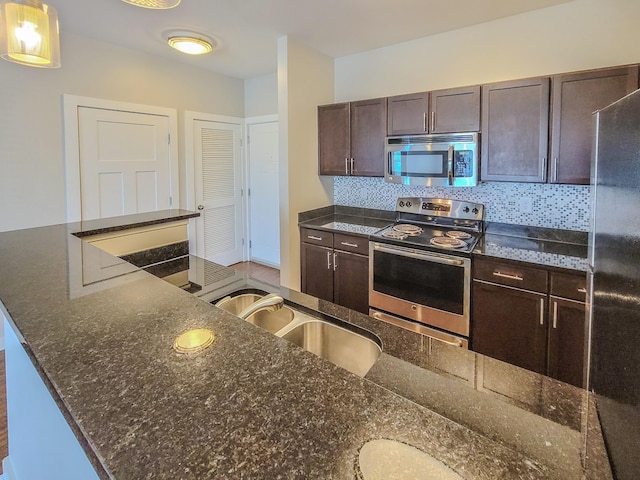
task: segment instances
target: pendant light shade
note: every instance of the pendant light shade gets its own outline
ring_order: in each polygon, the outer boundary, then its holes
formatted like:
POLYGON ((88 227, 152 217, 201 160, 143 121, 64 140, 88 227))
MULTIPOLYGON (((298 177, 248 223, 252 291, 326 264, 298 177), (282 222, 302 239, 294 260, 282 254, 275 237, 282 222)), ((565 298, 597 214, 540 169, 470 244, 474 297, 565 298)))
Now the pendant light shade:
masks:
POLYGON ((59 33, 57 11, 52 7, 42 3, 38 0, 0 0, 0 19, 1 23, 0 38, 0 57, 6 60, 26 65, 39 67, 52 68, 60 67, 59 33))
POLYGON ((127 3, 145 8, 154 9, 169 9, 175 7, 179 4, 181 0, 122 0, 127 3))

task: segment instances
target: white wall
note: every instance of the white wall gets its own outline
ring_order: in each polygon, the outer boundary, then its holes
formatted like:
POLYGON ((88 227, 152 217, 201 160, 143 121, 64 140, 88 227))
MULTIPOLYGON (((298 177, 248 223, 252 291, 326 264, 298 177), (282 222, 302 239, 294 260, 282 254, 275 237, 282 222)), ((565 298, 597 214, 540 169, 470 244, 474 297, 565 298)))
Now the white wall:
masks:
POLYGON ((640 14, 640 0, 573 0, 575 1, 438 35, 337 59, 335 63, 335 98, 336 102, 506 80, 640 62, 640 30, 637 25, 640 14))
POLYGON ((0 61, 0 184, 0 231, 4 231, 65 222, 65 194, 63 152, 62 95, 69 94, 166 107, 177 109, 179 114, 180 172, 180 203, 185 204, 184 128, 181 117, 185 110, 191 110, 240 117, 244 117, 244 81, 224 76, 127 49, 61 32, 62 68, 54 70, 41 69, 0 61))
POLYGON ((278 39, 278 103, 280 162, 280 222, 281 284, 292 289, 300 290, 300 257, 297 218, 299 212, 333 204, 333 177, 318 177, 317 150, 317 105, 331 103, 333 99, 334 63, 333 59, 303 46, 285 37, 278 39))
POLYGON ((278 110, 278 86, 277 73, 270 74, 246 79, 244 84, 245 92, 245 116, 246 118, 257 116, 277 114, 278 110))

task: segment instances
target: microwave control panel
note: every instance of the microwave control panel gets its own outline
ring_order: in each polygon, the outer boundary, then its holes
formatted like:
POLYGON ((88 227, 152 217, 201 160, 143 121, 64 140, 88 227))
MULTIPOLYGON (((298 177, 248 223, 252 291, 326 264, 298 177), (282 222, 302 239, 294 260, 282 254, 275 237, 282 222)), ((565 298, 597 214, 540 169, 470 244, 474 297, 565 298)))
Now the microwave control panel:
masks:
POLYGON ((453 173, 454 177, 469 177, 473 176, 473 156, 474 152, 471 150, 457 150, 455 152, 453 173))

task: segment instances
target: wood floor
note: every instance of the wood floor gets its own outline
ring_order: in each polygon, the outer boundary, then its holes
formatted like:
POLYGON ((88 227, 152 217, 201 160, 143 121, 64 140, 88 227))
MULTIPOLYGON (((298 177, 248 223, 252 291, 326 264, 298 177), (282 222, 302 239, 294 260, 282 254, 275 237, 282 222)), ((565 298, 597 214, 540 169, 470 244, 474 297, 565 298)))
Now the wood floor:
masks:
MULTIPOLYGON (((8 454, 7 416, 6 385, 5 354, 4 349, 0 353, 0 409, 0 461, 5 458, 8 454)), ((2 465, 0 464, 0 474, 2 474, 2 465)))
POLYGON ((280 286, 280 272, 278 269, 266 266, 253 262, 241 262, 230 266, 232 268, 247 273, 258 280, 278 286, 280 286))

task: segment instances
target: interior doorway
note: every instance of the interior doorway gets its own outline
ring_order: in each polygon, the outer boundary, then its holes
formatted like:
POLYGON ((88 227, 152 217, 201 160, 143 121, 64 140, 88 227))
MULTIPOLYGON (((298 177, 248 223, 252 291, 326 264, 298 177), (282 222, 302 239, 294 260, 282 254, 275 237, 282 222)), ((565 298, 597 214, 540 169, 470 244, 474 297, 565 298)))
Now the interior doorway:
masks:
POLYGON ((86 220, 168 209, 178 202, 177 119, 176 110, 151 106, 64 95, 65 161, 67 208, 67 221, 86 220))
POLYGON ((245 244, 244 223, 242 148, 242 119, 238 118, 191 112, 186 112, 185 130, 186 136, 188 209, 200 211, 201 215, 193 224, 195 231, 191 229, 188 237, 196 242, 190 242, 191 253, 216 263, 227 266, 244 260, 244 248, 245 244))
POLYGON ((249 259, 253 262, 260 263, 278 269, 280 265, 279 169, 278 121, 275 115, 266 116, 247 119, 247 155, 248 175, 249 259))

